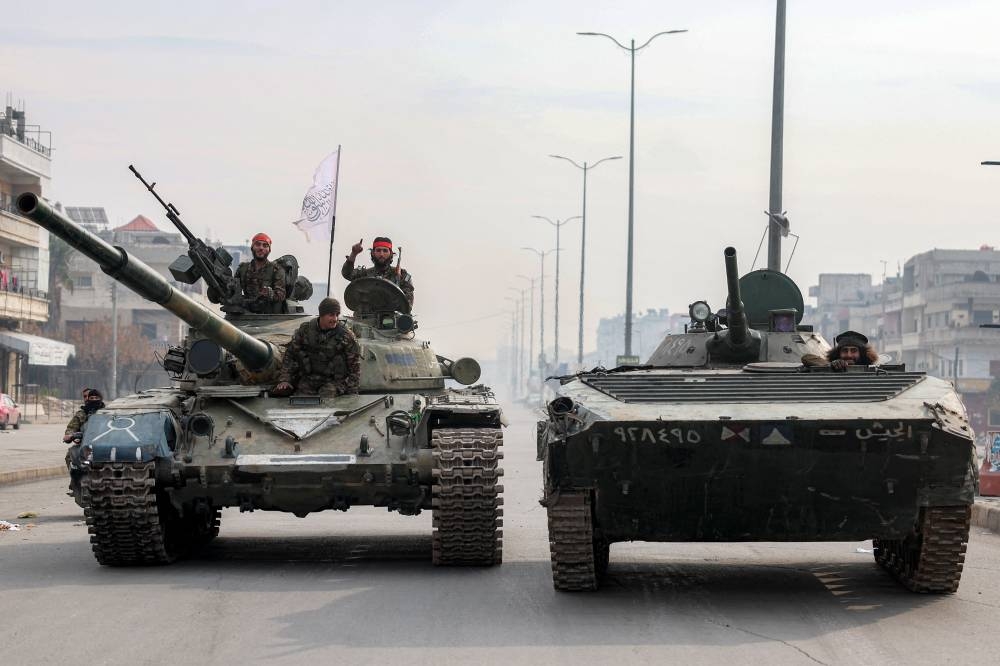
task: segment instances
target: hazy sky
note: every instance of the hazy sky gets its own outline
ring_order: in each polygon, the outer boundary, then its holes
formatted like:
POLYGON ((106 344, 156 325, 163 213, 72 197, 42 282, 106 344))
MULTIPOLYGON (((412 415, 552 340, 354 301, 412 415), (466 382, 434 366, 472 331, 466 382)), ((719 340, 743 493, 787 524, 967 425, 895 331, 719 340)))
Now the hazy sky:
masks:
MULTIPOLYGON (((316 282, 325 280, 327 247, 311 244, 292 225, 317 162, 343 144, 335 256, 338 265, 353 242, 385 233, 405 249, 403 265, 413 273, 421 334, 442 354, 491 357, 510 329, 503 312, 520 274, 536 275, 539 261, 520 246, 554 247, 555 231, 531 215, 566 218, 580 213, 581 173, 547 154, 556 153, 591 162, 628 151, 628 56, 603 38, 575 36, 576 31, 599 31, 642 41, 659 30, 687 28, 687 34, 661 37, 637 57, 636 248, 636 310, 663 306, 679 312, 701 297, 720 308, 724 300, 723 247, 736 246, 742 272, 749 269, 767 218, 774 2, 475 2, 82 2, 36 0, 5 5, 0 37, 3 65, 0 90, 25 103, 29 121, 54 132, 53 183, 46 195, 67 205, 105 206, 116 224, 141 213, 166 226, 160 211, 126 168, 133 162, 176 204, 193 230, 227 240, 245 239, 262 229, 274 236, 276 253, 294 252, 316 282)), ((805 292, 821 272, 872 272, 933 247, 964 248, 999 243, 1000 169, 979 166, 983 159, 1000 159, 1000 2, 789 1, 788 6, 784 206, 801 241, 788 271, 805 292)), ((627 161, 620 159, 591 171, 588 202, 587 349, 595 345, 597 319, 624 311, 627 190, 627 161)), ((561 346, 575 350, 581 229, 574 221, 563 230, 561 346)), ((547 315, 552 316, 552 282, 548 282, 547 315)))

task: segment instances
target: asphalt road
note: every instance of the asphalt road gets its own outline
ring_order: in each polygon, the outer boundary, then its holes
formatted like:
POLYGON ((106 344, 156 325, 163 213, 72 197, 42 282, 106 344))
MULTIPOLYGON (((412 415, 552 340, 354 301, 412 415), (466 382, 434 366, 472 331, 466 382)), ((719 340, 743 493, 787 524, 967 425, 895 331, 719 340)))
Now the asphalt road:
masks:
POLYGON ((279 514, 224 512, 220 538, 194 558, 166 567, 126 569, 99 567, 91 555, 81 512, 64 493, 65 480, 0 487, 0 519, 13 520, 24 510, 38 513, 31 528, 0 534, 0 664, 84 663, 229 664, 252 661, 286 665, 323 660, 335 664, 370 663, 705 663, 830 664, 996 662, 1000 648, 991 639, 1000 619, 1000 537, 974 527, 965 572, 957 595, 918 596, 901 589, 873 563, 869 543, 777 544, 615 544, 606 587, 596 594, 556 594, 551 587, 544 511, 538 504, 541 465, 534 461, 534 424, 528 411, 514 409, 505 440, 505 564, 491 569, 437 569, 430 565, 430 516, 404 517, 369 508, 319 514, 302 519, 279 514))

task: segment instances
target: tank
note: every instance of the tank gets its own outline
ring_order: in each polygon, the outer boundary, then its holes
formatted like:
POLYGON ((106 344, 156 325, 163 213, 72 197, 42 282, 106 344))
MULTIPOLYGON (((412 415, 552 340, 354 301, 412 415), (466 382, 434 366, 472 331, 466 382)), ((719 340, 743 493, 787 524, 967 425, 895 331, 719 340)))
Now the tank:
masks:
POLYGON ((686 333, 666 336, 645 365, 594 370, 558 379, 555 398, 547 404, 547 419, 538 422, 538 458, 542 461, 553 581, 557 590, 595 590, 607 570, 611 543, 628 541, 673 542, 837 541, 874 540, 874 559, 908 588, 918 592, 951 593, 959 586, 977 480, 976 455, 965 408, 951 383, 896 365, 850 366, 846 372, 804 367, 799 359, 806 353, 825 354, 831 346, 802 321, 802 294, 786 275, 766 269, 738 277, 735 249, 724 251, 728 290, 727 308, 715 313, 704 300, 692 304, 686 333))
MULTIPOLYGON (((278 313, 260 314, 243 307, 223 250, 196 245, 175 263, 183 281, 193 282, 201 271, 213 271, 209 298, 224 305, 225 317, 187 296, 124 249, 107 244, 30 193, 18 198, 19 211, 99 264, 107 274, 145 298, 172 312, 190 327, 182 345, 170 348, 162 361, 172 385, 115 399, 86 422, 74 471, 94 555, 104 565, 166 564, 218 535, 222 509, 283 511, 302 517, 314 512, 368 505, 413 516, 425 510, 433 511, 432 558, 434 565, 495 565, 502 559, 501 411, 490 388, 477 384, 481 370, 473 358, 450 359, 437 355, 428 342, 415 338, 417 325, 403 292, 393 283, 372 277, 350 283, 343 300, 355 314, 341 318, 358 338, 362 352, 360 394, 325 398, 312 395, 270 396, 285 347, 298 326, 309 318, 294 301, 286 302, 278 313), (446 382, 451 378, 466 388, 451 388, 446 382)), ((303 278, 289 273, 288 294, 299 295, 312 291, 303 278)))

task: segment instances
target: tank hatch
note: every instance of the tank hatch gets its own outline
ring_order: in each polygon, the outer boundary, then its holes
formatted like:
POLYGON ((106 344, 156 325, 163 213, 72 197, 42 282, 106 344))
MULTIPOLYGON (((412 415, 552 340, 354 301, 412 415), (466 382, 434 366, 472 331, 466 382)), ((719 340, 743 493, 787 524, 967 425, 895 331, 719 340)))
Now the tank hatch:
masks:
POLYGON ((804 402, 879 402, 895 397, 924 379, 924 373, 888 373, 884 374, 853 372, 840 374, 828 373, 763 374, 742 372, 721 374, 632 374, 585 375, 580 378, 588 385, 624 403, 747 403, 804 402))

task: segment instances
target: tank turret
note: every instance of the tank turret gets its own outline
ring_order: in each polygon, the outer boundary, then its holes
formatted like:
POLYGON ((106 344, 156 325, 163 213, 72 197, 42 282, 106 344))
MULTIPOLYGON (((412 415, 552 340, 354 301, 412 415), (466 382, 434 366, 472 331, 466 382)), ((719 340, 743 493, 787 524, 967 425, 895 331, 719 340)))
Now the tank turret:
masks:
POLYGON ((17 198, 18 211, 96 262, 104 272, 136 293, 168 310, 200 332, 202 336, 214 342, 237 358, 252 372, 267 375, 281 363, 281 353, 274 344, 252 337, 209 309, 173 287, 158 273, 119 246, 113 246, 74 222, 32 193, 24 193, 17 198))

